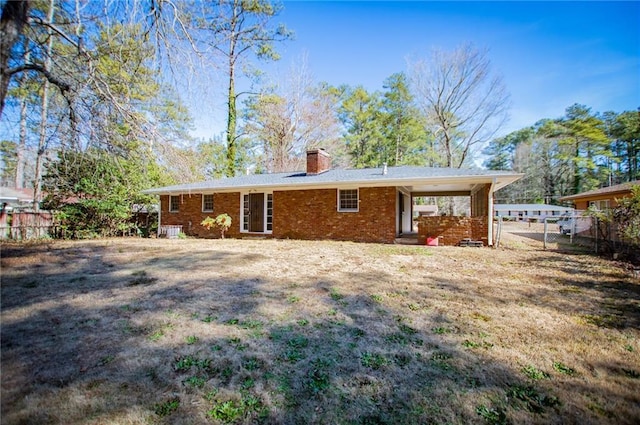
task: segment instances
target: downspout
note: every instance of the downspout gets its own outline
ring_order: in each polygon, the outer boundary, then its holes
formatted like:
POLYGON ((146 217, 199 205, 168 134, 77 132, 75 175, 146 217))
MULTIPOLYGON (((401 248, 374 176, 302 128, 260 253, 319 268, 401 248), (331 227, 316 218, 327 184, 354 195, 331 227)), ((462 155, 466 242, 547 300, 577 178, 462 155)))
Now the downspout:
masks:
POLYGON ((487 236, 488 246, 493 246, 493 208, 494 210, 493 195, 494 189, 496 182, 496 178, 494 177, 490 186, 488 196, 488 234, 487 236))

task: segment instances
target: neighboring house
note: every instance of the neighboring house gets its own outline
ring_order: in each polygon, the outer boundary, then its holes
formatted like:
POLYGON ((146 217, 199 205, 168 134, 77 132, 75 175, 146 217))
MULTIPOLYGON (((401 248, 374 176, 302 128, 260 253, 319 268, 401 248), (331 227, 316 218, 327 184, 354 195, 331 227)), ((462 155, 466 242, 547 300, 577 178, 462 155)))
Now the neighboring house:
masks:
POLYGON ((5 208, 21 208, 25 207, 30 208, 33 206, 33 200, 34 194, 33 189, 29 189, 25 188, 21 189, 5 187, 0 187, 0 206, 5 204, 5 208))
POLYGON ((543 204, 494 204, 495 217, 509 217, 518 220, 526 221, 534 219, 541 221, 548 217, 558 217, 566 213, 570 213, 574 211, 574 208, 543 204))
POLYGON ((610 208, 615 208, 618 204, 617 200, 622 198, 631 196, 631 188, 636 185, 640 185, 640 180, 629 182, 568 196, 562 197, 559 200, 563 202, 572 202, 576 210, 586 210, 590 208, 596 208, 602 210, 610 208))
POLYGON ((300 239, 325 239, 393 243, 398 236, 412 231, 412 198, 420 196, 467 196, 471 198, 471 217, 457 222, 439 223, 440 217, 419 217, 419 240, 424 243, 427 237, 443 237, 442 244, 455 244, 465 237, 480 239, 487 245, 492 245, 492 216, 494 192, 520 178, 521 174, 498 171, 404 166, 345 170, 330 169, 331 158, 323 149, 307 151, 307 171, 271 174, 251 175, 150 189, 143 193, 160 195, 159 233, 169 226, 180 226, 185 234, 203 237, 217 237, 219 233, 205 228, 200 224, 205 217, 227 213, 232 219, 232 226, 224 235, 231 237, 254 236, 300 239))
POLYGON ((43 237, 48 235, 53 225, 53 215, 47 211, 39 211, 37 212, 33 210, 33 189, 18 189, 14 188, 0 187, 0 239, 6 239, 23 240, 43 237))

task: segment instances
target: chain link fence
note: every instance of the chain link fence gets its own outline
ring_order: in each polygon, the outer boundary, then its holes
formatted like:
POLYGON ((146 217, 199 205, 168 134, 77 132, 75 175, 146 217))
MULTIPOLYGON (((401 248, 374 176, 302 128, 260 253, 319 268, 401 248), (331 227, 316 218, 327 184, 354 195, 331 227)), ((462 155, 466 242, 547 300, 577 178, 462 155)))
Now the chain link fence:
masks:
POLYGON ((508 232, 539 241, 544 249, 556 249, 563 245, 578 245, 596 253, 598 249, 598 235, 595 218, 583 215, 583 212, 578 211, 573 213, 567 213, 560 216, 552 216, 544 218, 538 218, 520 219, 515 217, 501 216, 495 218, 496 222, 494 239, 496 246, 500 245, 503 232, 508 232))

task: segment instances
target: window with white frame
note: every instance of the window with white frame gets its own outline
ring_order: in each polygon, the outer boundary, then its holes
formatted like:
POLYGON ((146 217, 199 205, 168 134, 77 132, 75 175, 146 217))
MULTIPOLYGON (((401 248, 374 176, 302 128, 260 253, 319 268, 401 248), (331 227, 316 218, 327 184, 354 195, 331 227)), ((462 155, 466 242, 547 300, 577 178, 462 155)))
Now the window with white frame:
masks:
POLYGON ((180 200, 179 196, 170 195, 169 198, 169 211, 172 212, 178 212, 179 210, 180 200))
POLYGON ((243 220, 242 227, 243 231, 248 231, 249 229, 250 210, 249 205, 249 195, 244 193, 243 198, 243 220))
POLYGON ((270 192, 268 195, 267 193, 267 211, 266 220, 267 218, 266 226, 266 230, 268 231, 272 231, 273 229, 273 196, 270 192))
POLYGON ((338 194, 338 211, 343 212, 358 212, 358 189, 339 189, 338 194))
POLYGON ((204 194, 202 200, 202 211, 205 212, 211 212, 215 209, 214 208, 213 194, 204 194))
POLYGON ((609 200, 600 200, 596 201, 590 201, 589 203, 589 207, 593 209, 600 210, 600 211, 605 210, 609 208, 609 200))

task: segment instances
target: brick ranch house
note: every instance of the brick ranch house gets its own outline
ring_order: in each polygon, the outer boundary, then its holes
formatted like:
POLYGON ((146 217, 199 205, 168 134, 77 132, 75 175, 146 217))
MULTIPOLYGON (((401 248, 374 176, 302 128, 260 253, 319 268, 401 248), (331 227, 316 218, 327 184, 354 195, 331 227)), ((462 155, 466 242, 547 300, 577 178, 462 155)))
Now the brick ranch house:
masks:
POLYGON ((331 169, 331 158, 323 149, 307 151, 307 171, 243 176, 150 189, 143 192, 160 196, 159 230, 166 226, 181 226, 184 234, 201 237, 219 237, 219 230, 208 230, 199 224, 208 216, 214 217, 225 212, 232 218, 232 226, 226 233, 226 237, 262 236, 266 237, 317 240, 325 239, 364 242, 395 243, 397 237, 412 232, 412 199, 419 196, 469 196, 471 200, 471 217, 420 217, 418 225, 418 244, 438 237, 441 245, 455 245, 465 237, 483 241, 483 245, 492 245, 492 216, 494 192, 520 178, 521 174, 499 171, 418 167, 408 166, 345 170, 331 169))

